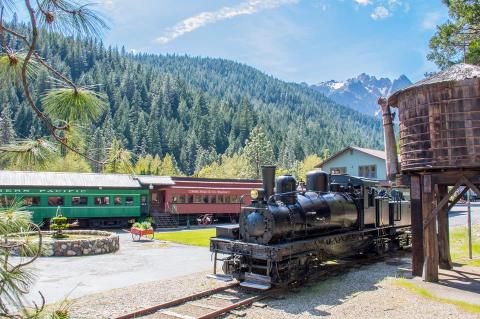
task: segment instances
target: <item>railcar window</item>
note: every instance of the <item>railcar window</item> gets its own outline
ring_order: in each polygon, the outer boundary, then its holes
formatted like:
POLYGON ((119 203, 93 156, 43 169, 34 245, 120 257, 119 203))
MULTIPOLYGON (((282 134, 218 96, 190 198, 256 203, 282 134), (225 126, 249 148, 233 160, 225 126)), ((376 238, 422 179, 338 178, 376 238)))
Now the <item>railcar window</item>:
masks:
POLYGON ((146 205, 147 203, 147 197, 146 195, 142 195, 141 198, 141 205, 146 205))
POLYGON ((210 197, 210 203, 215 204, 216 202, 216 196, 214 195, 210 197))
POLYGON ((203 203, 208 204, 209 202, 209 196, 208 195, 204 195, 203 198, 203 203))
POLYGON ((122 197, 120 196, 115 196, 114 199, 114 204, 115 206, 119 206, 123 204, 122 197))
POLYGON ((23 200, 24 205, 29 206, 36 206, 40 205, 40 197, 35 196, 33 197, 29 196, 31 197, 24 197, 23 200))
POLYGON ((73 197, 72 198, 72 206, 86 206, 88 202, 88 197, 81 197, 75 196, 73 197))
POLYGON ((218 202, 221 203, 225 203, 225 199, 224 195, 218 195, 218 202))
POLYGON ((231 203, 231 199, 229 195, 225 195, 227 196, 224 196, 224 201, 226 204, 230 204, 231 203))
POLYGON ((0 199, 0 206, 4 206, 3 207, 12 205, 14 201, 14 198, 10 196, 1 196, 0 199))
POLYGON ((194 203, 202 203, 202 196, 200 195, 194 195, 194 203))
POLYGON ((134 204, 134 200, 133 197, 127 196, 129 197, 125 197, 125 205, 128 206, 132 206, 134 204))
POLYGON ((230 202, 233 203, 238 203, 238 196, 236 195, 231 195, 230 198, 230 202))
POLYGON ((182 204, 186 202, 186 198, 185 195, 180 195, 178 198, 178 203, 182 204))
POLYGON ((177 195, 174 195, 172 198, 172 203, 177 203, 178 202, 178 198, 177 195))
POLYGON ((186 197, 187 201, 186 202, 190 204, 193 203, 193 195, 187 195, 187 199, 186 197))
POLYGON ((64 197, 48 197, 47 201, 49 206, 63 206, 64 204, 64 197))
POLYGON ((110 202, 110 198, 107 196, 104 196, 100 197, 95 197, 94 199, 95 205, 102 206, 110 205, 109 204, 110 202))

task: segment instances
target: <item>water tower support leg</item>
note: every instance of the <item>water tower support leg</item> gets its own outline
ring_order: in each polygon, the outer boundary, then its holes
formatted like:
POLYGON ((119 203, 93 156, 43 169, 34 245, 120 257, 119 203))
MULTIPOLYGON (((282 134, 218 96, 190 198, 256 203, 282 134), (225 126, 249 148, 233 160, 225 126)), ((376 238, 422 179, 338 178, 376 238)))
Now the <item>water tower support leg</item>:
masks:
POLYGON ((411 202, 412 224, 412 276, 422 276, 423 265, 424 261, 423 240, 423 223, 422 212, 421 189, 420 176, 411 175, 411 202))
MULTIPOLYGON (((424 256, 423 273, 422 277, 424 281, 430 282, 434 282, 438 281, 438 268, 439 264, 438 253, 437 228, 436 218, 432 218, 424 227, 424 234, 423 238, 424 250, 424 256)), ((434 195, 431 175, 427 174, 422 176, 422 215, 424 221, 429 220, 429 217, 433 210, 433 205, 434 195)))
MULTIPOLYGON (((440 269, 452 269, 452 263, 450 254, 449 241, 449 231, 448 208, 445 204, 440 210, 437 217, 438 223, 438 238, 439 260, 439 265, 440 269)), ((438 185, 437 200, 437 204, 446 196, 448 196, 448 192, 447 185, 438 185)))

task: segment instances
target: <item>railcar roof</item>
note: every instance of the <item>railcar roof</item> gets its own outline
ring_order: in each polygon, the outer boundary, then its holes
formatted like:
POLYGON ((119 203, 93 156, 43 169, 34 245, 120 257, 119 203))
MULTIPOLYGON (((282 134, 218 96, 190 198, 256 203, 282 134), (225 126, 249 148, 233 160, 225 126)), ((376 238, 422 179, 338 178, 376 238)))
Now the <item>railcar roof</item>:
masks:
POLYGON ((10 171, 4 171, 0 170, 0 186, 4 186, 13 187, 17 186, 46 187, 71 187, 94 188, 100 187, 111 188, 142 188, 143 185, 174 185, 173 181, 170 177, 160 176, 135 176, 124 174, 111 174, 89 173, 53 172, 10 171))

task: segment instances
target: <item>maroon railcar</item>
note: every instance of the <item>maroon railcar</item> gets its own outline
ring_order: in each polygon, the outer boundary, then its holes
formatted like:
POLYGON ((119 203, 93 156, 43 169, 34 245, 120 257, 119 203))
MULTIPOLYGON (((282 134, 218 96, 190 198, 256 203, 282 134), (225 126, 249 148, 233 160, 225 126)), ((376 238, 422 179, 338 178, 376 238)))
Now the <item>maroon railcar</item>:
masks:
POLYGON ((192 223, 207 223, 215 221, 224 222, 234 222, 238 220, 238 215, 241 209, 241 199, 244 205, 249 205, 251 200, 249 195, 252 188, 262 188, 261 181, 257 180, 237 179, 214 179, 183 177, 171 177, 175 185, 161 186, 155 186, 151 187, 151 215, 157 219, 160 224, 171 223, 172 217, 178 223, 183 224, 187 222, 192 223))

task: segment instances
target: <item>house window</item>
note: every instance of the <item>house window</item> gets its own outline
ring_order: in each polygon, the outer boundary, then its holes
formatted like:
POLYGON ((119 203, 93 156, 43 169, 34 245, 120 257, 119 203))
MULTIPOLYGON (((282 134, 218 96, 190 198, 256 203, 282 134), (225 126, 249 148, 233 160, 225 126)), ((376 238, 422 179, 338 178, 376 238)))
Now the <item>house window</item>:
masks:
POLYGON ((64 197, 48 197, 48 205, 51 206, 63 206, 64 204, 64 197))
POLYGON ((40 205, 40 197, 24 197, 23 200, 24 205, 29 206, 36 206, 40 205))
POLYGON ((76 196, 72 197, 72 206, 86 206, 88 201, 88 198, 86 197, 81 197, 76 196))
POLYGON ((109 198, 108 196, 104 196, 102 197, 95 197, 94 200, 95 205, 102 206, 110 205, 109 204, 109 198))
POLYGON ((372 178, 376 178, 377 176, 377 174, 376 165, 367 165, 363 166, 359 166, 358 171, 358 175, 361 177, 372 178))
POLYGON ((347 170, 346 167, 335 167, 330 169, 330 173, 334 175, 336 174, 337 175, 342 174, 346 174, 347 170))

